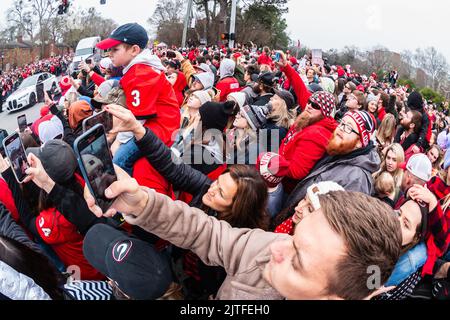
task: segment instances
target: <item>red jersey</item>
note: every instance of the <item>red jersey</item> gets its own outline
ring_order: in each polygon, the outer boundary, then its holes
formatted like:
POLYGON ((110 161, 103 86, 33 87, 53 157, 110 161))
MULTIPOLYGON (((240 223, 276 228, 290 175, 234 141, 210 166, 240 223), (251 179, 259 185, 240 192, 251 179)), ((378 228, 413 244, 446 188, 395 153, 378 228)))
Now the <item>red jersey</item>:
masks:
POLYGON ((75 226, 66 219, 60 212, 55 209, 48 209, 40 212, 39 216, 36 219, 36 228, 39 234, 45 243, 49 244, 54 251, 64 264, 66 267, 75 266, 80 268, 80 276, 82 280, 103 280, 106 278, 90 265, 83 255, 83 238, 78 232, 75 226))

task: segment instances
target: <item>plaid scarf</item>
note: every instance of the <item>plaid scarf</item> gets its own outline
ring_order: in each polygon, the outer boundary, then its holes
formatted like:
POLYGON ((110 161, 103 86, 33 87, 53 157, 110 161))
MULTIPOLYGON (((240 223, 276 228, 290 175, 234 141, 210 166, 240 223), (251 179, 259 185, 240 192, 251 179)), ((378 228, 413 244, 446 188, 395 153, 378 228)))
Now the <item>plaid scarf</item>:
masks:
POLYGON ((427 251, 428 257, 422 271, 422 276, 433 274, 433 268, 437 259, 446 253, 449 247, 450 241, 450 234, 449 230, 450 224, 450 216, 447 209, 444 213, 442 206, 442 202, 446 196, 450 193, 450 186, 448 186, 438 177, 433 177, 427 184, 428 189, 438 198, 438 204, 434 211, 429 213, 428 224, 428 231, 426 239, 427 251))

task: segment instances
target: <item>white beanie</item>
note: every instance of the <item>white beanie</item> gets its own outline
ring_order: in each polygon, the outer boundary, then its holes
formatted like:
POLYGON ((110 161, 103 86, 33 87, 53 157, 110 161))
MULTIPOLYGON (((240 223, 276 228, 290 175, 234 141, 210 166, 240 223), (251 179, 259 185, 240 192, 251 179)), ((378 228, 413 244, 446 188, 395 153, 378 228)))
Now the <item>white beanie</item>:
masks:
POLYGON ((321 207, 318 196, 321 195, 326 194, 333 191, 345 191, 345 190, 342 186, 335 182, 331 181, 324 181, 316 184, 311 185, 307 190, 307 196, 309 199, 315 211, 316 210, 317 210, 321 208, 321 207))
POLYGON ((211 95, 207 92, 209 91, 201 90, 197 90, 199 91, 194 91, 192 94, 200 100, 201 104, 202 105, 208 102, 211 102, 211 95))
POLYGON ((232 92, 234 93, 230 93, 227 97, 227 101, 230 101, 232 97, 238 104, 239 106, 239 108, 241 108, 245 105, 246 101, 246 97, 245 93, 241 92, 232 92))

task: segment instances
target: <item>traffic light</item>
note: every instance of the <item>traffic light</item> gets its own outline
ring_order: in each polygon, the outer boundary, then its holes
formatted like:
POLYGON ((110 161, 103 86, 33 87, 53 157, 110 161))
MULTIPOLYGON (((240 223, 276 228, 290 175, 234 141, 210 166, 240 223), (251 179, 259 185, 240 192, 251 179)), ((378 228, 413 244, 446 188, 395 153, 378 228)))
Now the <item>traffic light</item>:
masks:
POLYGON ((58 15, 62 15, 67 13, 68 9, 70 4, 69 5, 69 0, 62 0, 61 3, 58 8, 58 15))
POLYGON ((220 40, 229 40, 230 38, 230 37, 229 33, 222 33, 220 38, 222 39, 220 40))

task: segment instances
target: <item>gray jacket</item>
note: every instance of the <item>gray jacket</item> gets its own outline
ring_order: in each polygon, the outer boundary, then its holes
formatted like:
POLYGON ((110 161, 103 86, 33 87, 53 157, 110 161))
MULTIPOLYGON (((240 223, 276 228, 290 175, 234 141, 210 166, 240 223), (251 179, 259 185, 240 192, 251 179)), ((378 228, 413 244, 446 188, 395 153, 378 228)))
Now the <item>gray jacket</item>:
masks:
POLYGON ((309 175, 300 181, 290 195, 285 203, 284 208, 288 208, 296 204, 306 196, 307 188, 313 184, 323 181, 333 181, 341 185, 347 191, 361 192, 369 195, 373 194, 373 183, 372 174, 379 169, 381 161, 375 147, 370 143, 366 148, 357 150, 348 155, 342 156, 326 156, 320 160, 312 170, 309 175))

